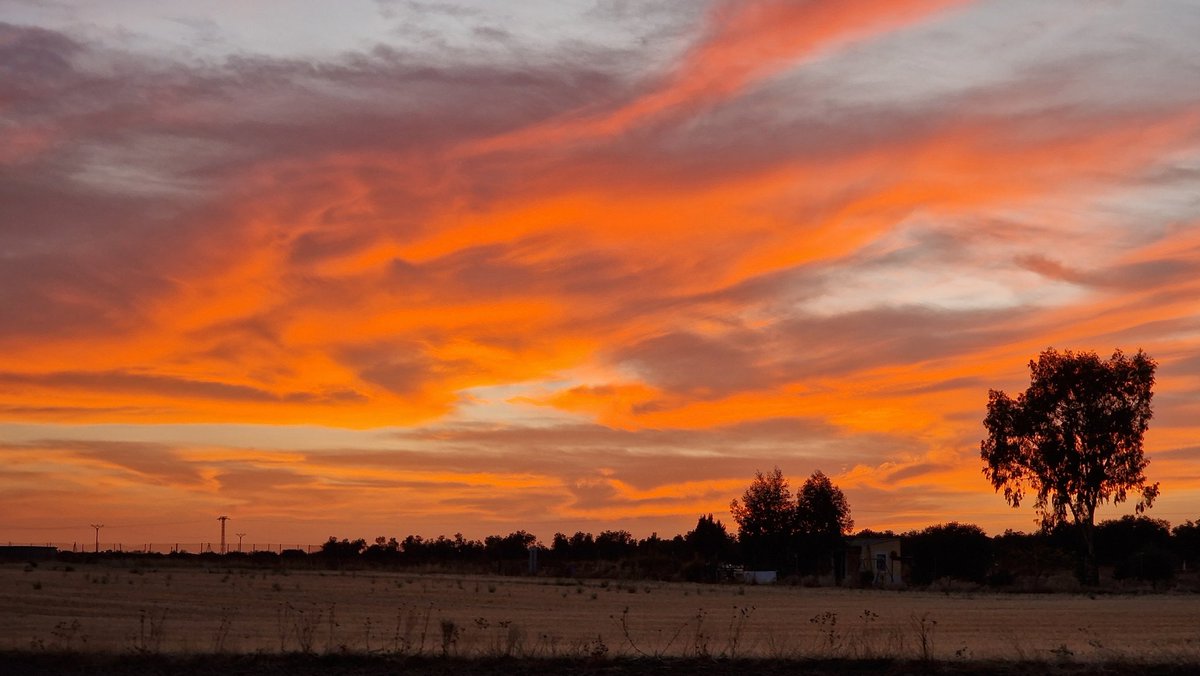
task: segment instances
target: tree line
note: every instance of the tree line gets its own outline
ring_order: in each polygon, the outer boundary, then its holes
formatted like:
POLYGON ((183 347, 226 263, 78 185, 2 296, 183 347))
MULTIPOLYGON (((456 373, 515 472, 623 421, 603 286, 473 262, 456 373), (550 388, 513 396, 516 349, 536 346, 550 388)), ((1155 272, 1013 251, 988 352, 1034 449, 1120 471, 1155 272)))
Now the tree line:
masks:
MULTIPOLYGON (((757 569, 763 562, 761 544, 731 533, 720 520, 709 514, 700 516, 694 529, 667 539, 655 534, 639 539, 623 529, 554 535, 548 544, 524 530, 472 540, 462 536, 427 538, 411 535, 402 539, 379 537, 372 541, 331 538, 310 556, 299 550, 226 555, 265 561, 291 560, 326 567, 378 567, 506 574, 529 574, 530 548, 536 552, 538 575, 566 577, 652 579, 703 582, 721 581, 731 566, 757 569)), ((835 557, 844 553, 844 544, 854 538, 900 538, 905 577, 909 585, 920 586, 957 581, 1003 588, 1019 584, 1028 589, 1042 588, 1055 578, 1070 576, 1076 563, 1076 534, 1068 523, 1030 533, 1009 530, 992 537, 975 524, 952 522, 899 532, 860 530, 836 539, 813 538, 808 531, 793 531, 795 539, 781 550, 792 556, 792 564, 778 568, 784 582, 815 584, 821 574, 830 583, 835 557)), ((1128 515, 1096 524, 1095 541, 1098 565, 1115 580, 1138 580, 1158 584, 1168 582, 1182 572, 1200 570, 1200 520, 1184 522, 1173 527, 1166 521, 1141 515, 1128 515)), ((857 583, 849 570, 844 583, 857 583)))

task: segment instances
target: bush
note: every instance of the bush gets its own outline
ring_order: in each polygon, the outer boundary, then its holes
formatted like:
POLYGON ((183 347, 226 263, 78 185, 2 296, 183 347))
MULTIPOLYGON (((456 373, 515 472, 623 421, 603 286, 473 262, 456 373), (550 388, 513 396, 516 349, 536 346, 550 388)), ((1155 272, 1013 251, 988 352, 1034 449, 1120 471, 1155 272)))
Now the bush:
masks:
POLYGON ((1118 580, 1131 579, 1140 580, 1154 583, 1167 582, 1174 578, 1176 565, 1174 556, 1168 551, 1155 547, 1148 547, 1129 556, 1116 566, 1114 570, 1114 578, 1118 580))

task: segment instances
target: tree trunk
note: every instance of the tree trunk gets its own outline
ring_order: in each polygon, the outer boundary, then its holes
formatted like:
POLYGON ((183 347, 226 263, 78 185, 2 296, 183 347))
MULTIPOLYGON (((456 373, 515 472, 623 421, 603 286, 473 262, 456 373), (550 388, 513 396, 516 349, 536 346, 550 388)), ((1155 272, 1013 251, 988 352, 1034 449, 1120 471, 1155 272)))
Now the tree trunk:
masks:
POLYGON ((1089 513, 1088 518, 1082 519, 1078 525, 1081 538, 1080 559, 1078 575, 1079 581, 1085 586, 1094 587, 1099 585, 1099 573, 1095 550, 1095 533, 1094 518, 1089 513))

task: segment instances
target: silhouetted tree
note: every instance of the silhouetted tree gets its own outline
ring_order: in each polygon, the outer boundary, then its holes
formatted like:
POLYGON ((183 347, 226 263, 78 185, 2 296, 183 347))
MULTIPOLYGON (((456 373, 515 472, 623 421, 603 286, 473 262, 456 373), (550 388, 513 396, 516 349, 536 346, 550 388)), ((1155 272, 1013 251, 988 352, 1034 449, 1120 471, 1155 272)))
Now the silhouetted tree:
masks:
POLYGON ((497 535, 487 536, 484 541, 485 552, 492 561, 525 561, 528 556, 528 550, 537 540, 536 536, 523 530, 519 530, 502 537, 497 535))
POLYGON ((1140 516, 1126 515, 1120 518, 1101 522, 1096 528, 1096 544, 1097 560, 1100 565, 1114 565, 1113 576, 1117 579, 1129 578, 1150 581, 1156 583, 1171 579, 1174 575, 1176 559, 1171 550, 1170 524, 1164 520, 1140 516))
POLYGON ((756 477, 744 493, 741 502, 735 499, 731 502, 730 510, 739 527, 738 537, 746 565, 751 568, 780 570, 788 567, 795 524, 795 510, 789 485, 777 466, 770 475, 765 475, 760 471, 756 473, 756 477))
POLYGON ((1193 570, 1200 568, 1200 520, 1196 521, 1187 520, 1183 523, 1174 527, 1172 531, 1172 547, 1186 569, 1193 570))
POLYGON ((707 563, 717 563, 727 558, 734 544, 723 523, 710 513, 699 517, 696 527, 684 536, 688 546, 698 558, 707 563))
POLYGON ((578 530, 569 540, 571 557, 576 560, 594 560, 597 556, 597 550, 594 536, 590 532, 586 533, 578 530))
POLYGON ((910 578, 915 584, 928 584, 942 578, 947 578, 977 582, 984 582, 992 563, 992 541, 978 525, 952 522, 933 526, 904 534, 904 553, 911 557, 910 578))
POLYGON ((366 548, 361 554, 365 559, 374 563, 387 563, 396 561, 400 555, 400 543, 394 538, 389 539, 379 535, 375 540, 373 544, 366 548))
POLYGON ((328 540, 321 545, 320 555, 325 559, 328 566, 332 568, 337 567, 343 563, 354 560, 358 555, 366 549, 366 539, 357 539, 352 541, 344 538, 340 541, 331 535, 328 540))
POLYGON ((852 530, 854 522, 850 514, 850 507, 842 491, 834 485, 828 477, 818 470, 809 477, 798 491, 795 512, 795 526, 798 548, 803 563, 802 568, 805 572, 820 573, 828 572, 833 553, 841 550, 842 536, 852 530))
POLYGON ((595 546, 599 558, 612 561, 626 557, 632 554, 636 543, 631 533, 624 530, 606 530, 595 536, 595 546))
POLYGON ((1139 513, 1151 505, 1158 494, 1158 484, 1148 484, 1143 471, 1148 463, 1143 452, 1143 437, 1152 416, 1151 401, 1156 363, 1141 350, 1131 359, 1118 350, 1105 362, 1092 352, 1058 352, 1050 348, 1029 364, 1032 384, 1014 400, 1001 391, 989 390, 988 414, 984 421, 988 436, 980 443, 985 474, 997 490, 1003 489, 1006 500, 1016 508, 1030 490, 1036 494, 1035 506, 1046 528, 1066 521, 1069 513, 1081 539, 1079 577, 1084 584, 1096 585, 1099 579, 1095 556, 1094 520, 1097 506, 1108 501, 1123 502, 1130 491, 1140 491, 1141 499, 1135 507, 1139 513))
POLYGON ((1125 561, 1131 554, 1148 549, 1169 550, 1171 545, 1169 523, 1160 519, 1154 519, 1144 516, 1126 515, 1118 519, 1106 520, 1097 525, 1095 534, 1097 563, 1101 565, 1117 565, 1125 561))
POLYGON ((993 538, 992 544, 994 553, 995 567, 989 579, 990 585, 1003 586, 1016 582, 1018 577, 1031 579, 1035 588, 1040 586, 1051 574, 1071 567, 1072 553, 1078 547, 1071 546, 1078 538, 1066 537, 1066 548, 1060 541, 1065 539, 1044 531, 1031 534, 1007 530, 1002 534, 993 538))

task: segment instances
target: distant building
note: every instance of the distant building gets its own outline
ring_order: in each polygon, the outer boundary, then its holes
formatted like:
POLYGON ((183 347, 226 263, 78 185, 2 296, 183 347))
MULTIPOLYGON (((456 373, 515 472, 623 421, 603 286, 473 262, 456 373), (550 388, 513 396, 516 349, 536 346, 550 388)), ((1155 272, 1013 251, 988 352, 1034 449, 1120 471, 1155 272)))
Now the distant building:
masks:
POLYGON ((747 584, 774 584, 777 580, 777 571, 772 570, 768 571, 750 571, 742 570, 742 581, 747 584))
POLYGON ((902 558, 901 541, 899 537, 862 537, 846 539, 845 548, 845 563, 848 582, 853 583, 868 583, 874 586, 895 587, 904 585, 904 572, 902 558))

